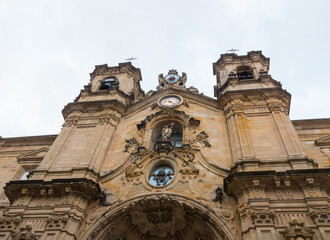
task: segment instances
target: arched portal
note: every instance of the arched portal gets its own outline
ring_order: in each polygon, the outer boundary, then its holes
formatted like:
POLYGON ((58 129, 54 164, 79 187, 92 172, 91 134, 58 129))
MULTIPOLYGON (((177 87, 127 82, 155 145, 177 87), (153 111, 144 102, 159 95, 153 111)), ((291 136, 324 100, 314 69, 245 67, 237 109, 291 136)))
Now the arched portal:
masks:
POLYGON ((81 239, 86 240, 228 240, 237 239, 230 229, 222 219, 216 216, 212 210, 205 207, 196 201, 180 195, 156 194, 140 197, 124 202, 107 212, 102 214, 96 222, 89 228, 81 239))

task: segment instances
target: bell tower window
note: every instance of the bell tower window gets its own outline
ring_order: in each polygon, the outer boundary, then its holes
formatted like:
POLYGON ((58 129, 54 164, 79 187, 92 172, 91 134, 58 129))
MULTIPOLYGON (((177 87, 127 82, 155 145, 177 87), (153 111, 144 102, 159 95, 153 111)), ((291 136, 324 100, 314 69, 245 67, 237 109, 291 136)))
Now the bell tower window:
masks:
POLYGON ((253 71, 251 67, 247 66, 242 66, 237 68, 237 75, 240 80, 245 79, 251 79, 255 78, 253 76, 253 71))
POLYGON ((116 85, 118 85, 117 81, 116 83, 116 78, 112 77, 111 77, 104 79, 101 83, 101 85, 99 89, 100 90, 107 90, 112 88, 116 85))

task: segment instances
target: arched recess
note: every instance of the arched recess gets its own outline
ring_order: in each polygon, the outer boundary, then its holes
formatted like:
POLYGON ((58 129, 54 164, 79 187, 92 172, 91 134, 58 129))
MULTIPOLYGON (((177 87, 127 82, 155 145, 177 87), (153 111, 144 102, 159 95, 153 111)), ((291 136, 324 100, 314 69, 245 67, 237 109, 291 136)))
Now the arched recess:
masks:
POLYGON ((171 119, 165 119, 160 121, 159 121, 156 126, 153 127, 152 132, 151 140, 150 142, 151 148, 153 148, 157 141, 161 141, 162 129, 167 125, 173 124, 171 137, 169 140, 174 147, 178 147, 182 145, 183 137, 183 129, 184 123, 181 121, 179 121, 171 119), (181 144, 176 144, 177 139, 178 140, 181 140, 181 144), (174 138, 178 135, 178 139, 174 138))
POLYGON ((177 240, 236 240, 237 238, 225 221, 214 214, 214 212, 197 201, 184 196, 171 194, 163 194, 155 194, 137 197, 124 202, 109 210, 103 213, 85 233, 80 239, 85 240, 177 240))
POLYGON ((190 133, 200 124, 199 120, 194 119, 193 117, 186 114, 182 111, 180 111, 173 109, 163 109, 147 117, 137 125, 139 131, 142 131, 144 136, 142 141, 142 145, 148 149, 153 149, 157 140, 162 130, 165 125, 173 123, 174 125, 173 129, 173 133, 179 133, 182 137, 182 143, 180 144, 185 144, 189 142, 190 133))

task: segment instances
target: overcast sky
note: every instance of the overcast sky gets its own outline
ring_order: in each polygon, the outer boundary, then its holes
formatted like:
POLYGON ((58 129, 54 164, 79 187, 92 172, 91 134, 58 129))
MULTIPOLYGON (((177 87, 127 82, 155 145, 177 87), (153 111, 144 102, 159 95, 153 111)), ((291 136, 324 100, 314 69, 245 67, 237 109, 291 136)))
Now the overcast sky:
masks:
POLYGON ((110 66, 114 66, 132 56, 138 58, 132 65, 141 69, 143 80, 141 84, 145 92, 156 89, 159 73, 166 73, 173 68, 186 73, 188 78, 187 86, 193 85, 206 95, 213 97, 213 86, 216 82, 211 65, 227 50, 233 48, 241 49, 237 54, 245 54, 251 50, 261 50, 266 57, 270 57, 270 73, 274 79, 280 81, 285 89, 292 94, 290 118, 295 119, 330 118, 329 92, 330 86, 330 13, 330 0, 230 0, 226 1, 206 0, 202 1, 184 0, 148 0, 111 0, 103 1, 63 0, 43 1, 31 0, 0 0, 0 136, 7 137, 54 134, 59 134, 63 121, 61 111, 66 104, 74 99, 89 81, 89 73, 93 71, 95 65, 106 63, 110 66))

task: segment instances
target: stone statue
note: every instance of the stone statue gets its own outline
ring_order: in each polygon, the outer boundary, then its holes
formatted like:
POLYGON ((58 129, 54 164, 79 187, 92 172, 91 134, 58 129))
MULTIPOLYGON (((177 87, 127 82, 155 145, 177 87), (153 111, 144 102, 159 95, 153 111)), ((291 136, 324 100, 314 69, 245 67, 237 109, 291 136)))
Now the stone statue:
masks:
POLYGON ((170 136, 171 138, 172 131, 174 124, 175 123, 170 123, 172 124, 166 125, 164 126, 162 130, 162 141, 170 141, 170 136))

